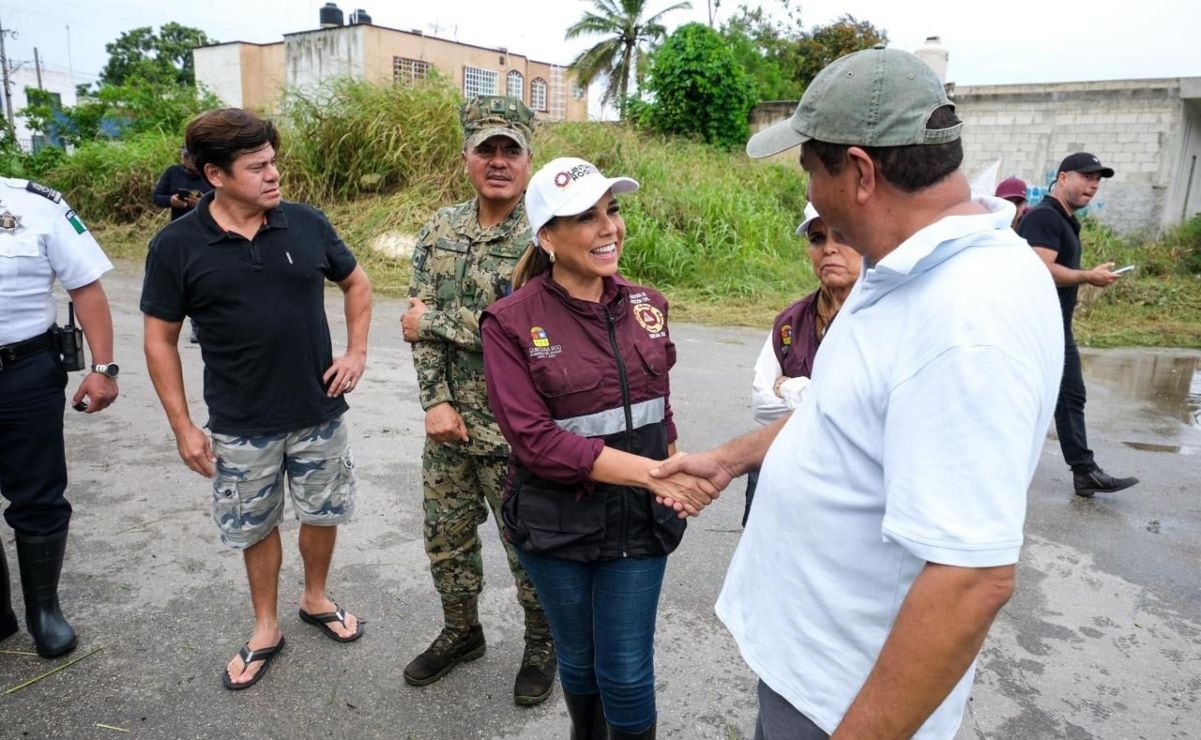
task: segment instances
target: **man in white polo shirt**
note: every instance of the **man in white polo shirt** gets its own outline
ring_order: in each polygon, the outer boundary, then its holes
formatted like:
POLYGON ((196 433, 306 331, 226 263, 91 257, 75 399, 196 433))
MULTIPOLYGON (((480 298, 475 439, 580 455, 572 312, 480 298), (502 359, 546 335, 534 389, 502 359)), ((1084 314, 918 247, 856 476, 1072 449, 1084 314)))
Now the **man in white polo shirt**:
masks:
POLYGON ((863 275, 821 344, 806 399, 791 417, 708 452, 672 460, 660 469, 705 476, 719 488, 750 469, 761 468, 756 502, 715 608, 760 680, 757 738, 953 738, 972 684, 975 659, 995 615, 1011 595, 1023 532, 1026 494, 1053 413, 1063 360, 1063 342, 1052 316, 1058 303, 1045 268, 1009 227, 1014 206, 991 195, 973 199, 963 173, 959 123, 936 75, 912 54, 878 47, 835 60, 811 83, 792 118, 754 136, 746 148, 751 157, 765 157, 801 144, 801 165, 809 173, 809 197, 825 220, 865 257, 863 275))

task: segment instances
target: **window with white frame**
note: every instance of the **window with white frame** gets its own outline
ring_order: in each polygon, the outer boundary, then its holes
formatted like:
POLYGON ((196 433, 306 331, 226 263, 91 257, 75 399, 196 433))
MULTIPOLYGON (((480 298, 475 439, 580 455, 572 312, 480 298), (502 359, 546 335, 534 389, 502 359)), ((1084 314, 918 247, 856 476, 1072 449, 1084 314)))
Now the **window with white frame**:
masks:
POLYGON ((520 99, 524 99, 524 77, 518 70, 512 70, 508 72, 506 79, 506 95, 520 99))
POLYGON ((571 93, 574 100, 584 100, 586 96, 587 92, 585 88, 573 81, 571 87, 571 93))
POLYGON ((531 83, 530 90, 530 105, 535 111, 547 111, 547 82, 541 78, 534 78, 531 83))
POLYGON ((430 67, 429 63, 425 61, 393 56, 393 83, 411 83, 427 77, 430 67))
POLYGON ((464 71, 464 97, 468 99, 478 95, 498 95, 498 89, 499 75, 497 71, 465 66, 464 71))

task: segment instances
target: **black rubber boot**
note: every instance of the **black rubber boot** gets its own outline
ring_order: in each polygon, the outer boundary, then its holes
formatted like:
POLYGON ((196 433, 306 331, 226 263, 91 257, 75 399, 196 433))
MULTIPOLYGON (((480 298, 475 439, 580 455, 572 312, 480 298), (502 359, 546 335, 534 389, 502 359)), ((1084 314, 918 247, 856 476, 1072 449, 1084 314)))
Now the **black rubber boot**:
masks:
POLYGON ((655 740, 657 719, 649 726, 640 732, 634 733, 630 733, 619 730, 610 726, 608 729, 608 736, 609 740, 655 740))
POLYGON ((605 720, 600 693, 586 694, 574 694, 564 691, 564 698, 572 724, 570 740, 606 740, 607 734, 607 724, 605 720))
POLYGON ((16 535, 16 543, 23 594, 25 599, 26 625, 35 641, 37 653, 44 658, 52 658, 68 653, 76 647, 76 633, 61 613, 58 596, 58 587, 67 539, 67 529, 57 533, 39 537, 16 535))
POLYGON ((18 632, 19 626, 11 605, 11 592, 8 567, 3 547, 0 544, 0 641, 18 632))

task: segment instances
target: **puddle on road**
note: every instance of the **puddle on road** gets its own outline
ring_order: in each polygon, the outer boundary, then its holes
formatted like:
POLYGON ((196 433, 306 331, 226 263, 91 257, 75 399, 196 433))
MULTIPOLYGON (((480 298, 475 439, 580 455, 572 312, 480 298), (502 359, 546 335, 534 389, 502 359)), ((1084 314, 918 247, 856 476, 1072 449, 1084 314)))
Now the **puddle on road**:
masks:
POLYGON ((1133 449, 1142 451, 1171 453, 1185 455, 1193 455, 1198 453, 1197 448, 1181 445, 1168 445, 1149 443, 1125 441, 1123 444, 1133 449))
POLYGON ((1082 354, 1086 383, 1089 387, 1090 422, 1095 418, 1097 429, 1107 429, 1112 439, 1134 450, 1188 456, 1201 455, 1201 355, 1150 351, 1122 351, 1091 352, 1086 350, 1082 354))
POLYGON ((1150 404, 1155 411, 1194 430, 1201 430, 1201 357, 1196 356, 1133 352, 1107 353, 1081 355, 1087 382, 1099 382, 1118 396, 1128 400, 1150 404))

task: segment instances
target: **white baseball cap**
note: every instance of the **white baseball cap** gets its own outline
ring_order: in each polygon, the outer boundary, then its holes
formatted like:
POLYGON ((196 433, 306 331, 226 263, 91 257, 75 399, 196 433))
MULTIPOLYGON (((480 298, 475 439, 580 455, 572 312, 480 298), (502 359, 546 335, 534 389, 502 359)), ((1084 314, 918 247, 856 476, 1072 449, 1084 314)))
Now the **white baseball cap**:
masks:
POLYGON ((807 236, 808 228, 811 223, 821 216, 811 202, 807 202, 804 211, 805 220, 796 228, 796 235, 807 236))
POLYGON ((553 217, 580 214, 595 205, 605 193, 611 191, 615 194, 638 191, 639 184, 636 180, 626 177, 607 178, 592 164, 582 159, 573 157, 563 157, 552 160, 539 169, 530 180, 525 195, 525 207, 535 245, 540 244, 537 234, 553 217))

